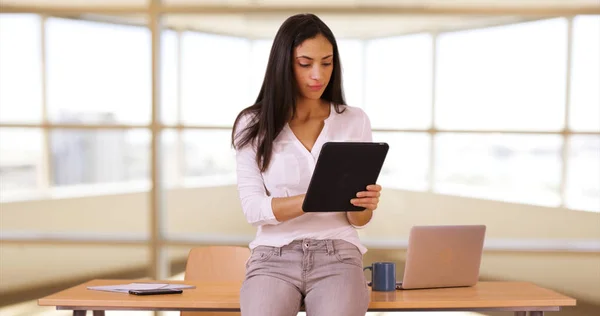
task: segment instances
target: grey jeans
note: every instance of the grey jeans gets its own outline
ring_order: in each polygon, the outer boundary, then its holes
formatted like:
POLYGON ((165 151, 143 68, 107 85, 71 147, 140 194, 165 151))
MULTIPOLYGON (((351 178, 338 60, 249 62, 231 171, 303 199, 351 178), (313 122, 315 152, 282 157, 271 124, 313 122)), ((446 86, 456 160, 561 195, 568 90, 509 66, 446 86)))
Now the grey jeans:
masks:
POLYGON ((261 246, 254 248, 246 266, 246 276, 241 289, 241 316, 288 316, 297 315, 303 303, 308 316, 364 316, 367 311, 370 299, 367 285, 363 272, 362 255, 357 247, 350 243, 342 240, 322 240, 307 239, 295 241, 288 245, 281 247, 261 246))

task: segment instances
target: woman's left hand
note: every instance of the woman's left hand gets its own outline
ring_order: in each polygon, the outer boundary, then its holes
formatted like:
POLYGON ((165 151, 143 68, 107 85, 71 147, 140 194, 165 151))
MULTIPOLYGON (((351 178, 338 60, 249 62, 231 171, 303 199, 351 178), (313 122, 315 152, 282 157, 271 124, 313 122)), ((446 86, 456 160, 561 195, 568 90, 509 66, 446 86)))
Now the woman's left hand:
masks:
POLYGON ((357 193, 357 197, 351 200, 351 203, 356 206, 365 208, 372 211, 378 207, 380 192, 382 188, 380 185, 374 184, 372 185, 368 185, 366 188, 367 191, 361 191, 357 193))

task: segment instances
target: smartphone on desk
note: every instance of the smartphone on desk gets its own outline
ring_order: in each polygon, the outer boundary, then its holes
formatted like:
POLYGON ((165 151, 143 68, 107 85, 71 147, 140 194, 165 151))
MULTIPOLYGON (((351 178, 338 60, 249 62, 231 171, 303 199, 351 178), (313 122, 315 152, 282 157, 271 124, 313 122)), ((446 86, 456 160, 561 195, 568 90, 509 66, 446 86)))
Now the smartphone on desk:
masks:
POLYGON ((151 295, 170 294, 180 294, 184 291, 180 289, 140 289, 138 290, 129 290, 129 294, 138 295, 151 295))

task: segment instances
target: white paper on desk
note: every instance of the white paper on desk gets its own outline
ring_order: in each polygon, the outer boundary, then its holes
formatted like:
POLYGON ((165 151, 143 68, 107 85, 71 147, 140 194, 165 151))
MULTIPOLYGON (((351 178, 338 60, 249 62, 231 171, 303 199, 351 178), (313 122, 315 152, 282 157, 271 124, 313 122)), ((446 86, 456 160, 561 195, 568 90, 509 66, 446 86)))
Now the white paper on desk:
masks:
POLYGON ((88 286, 87 289, 92 290, 105 291, 127 293, 131 290, 137 290, 160 289, 184 289, 195 288, 191 285, 179 284, 157 283, 130 283, 128 284, 113 285, 103 286, 88 286))

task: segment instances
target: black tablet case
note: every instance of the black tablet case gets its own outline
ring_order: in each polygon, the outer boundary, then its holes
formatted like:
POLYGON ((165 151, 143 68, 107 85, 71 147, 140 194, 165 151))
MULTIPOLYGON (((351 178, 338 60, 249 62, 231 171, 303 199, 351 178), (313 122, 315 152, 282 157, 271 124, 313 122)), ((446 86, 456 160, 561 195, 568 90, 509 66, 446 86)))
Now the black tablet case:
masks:
POLYGON ((356 193, 366 190, 366 185, 376 184, 382 167, 389 149, 389 144, 380 142, 328 142, 323 145, 312 176, 302 207, 305 212, 330 212, 353 211, 363 211, 364 208, 355 206, 350 203, 351 199, 356 198, 356 193))

